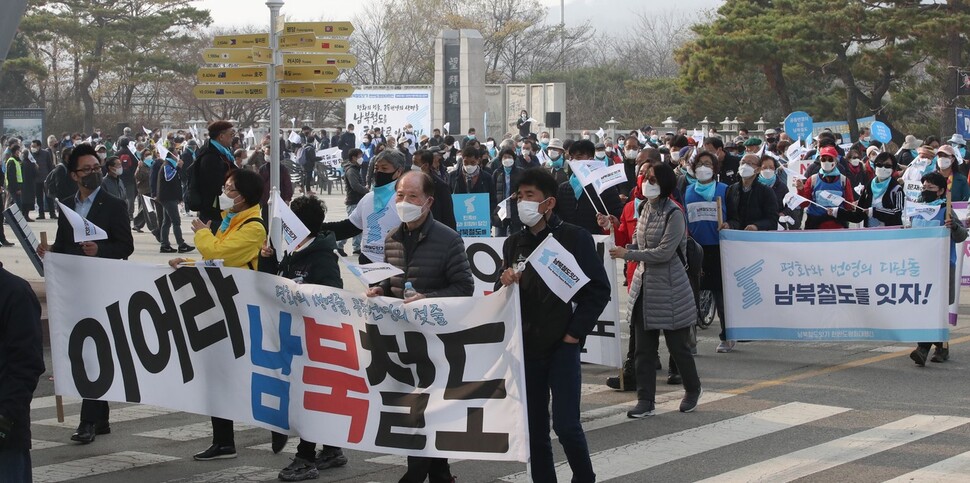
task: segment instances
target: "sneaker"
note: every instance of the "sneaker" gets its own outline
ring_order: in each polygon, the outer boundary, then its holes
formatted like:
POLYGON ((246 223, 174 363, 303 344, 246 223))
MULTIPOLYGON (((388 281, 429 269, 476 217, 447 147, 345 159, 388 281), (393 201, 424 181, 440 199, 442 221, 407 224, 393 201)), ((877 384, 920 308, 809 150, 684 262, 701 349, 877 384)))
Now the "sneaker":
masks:
POLYGON ((682 376, 678 374, 674 373, 669 373, 667 379, 667 384, 670 385, 678 385, 682 384, 682 376))
POLYGON ((183 243, 178 246, 178 253, 186 253, 195 250, 195 247, 187 244, 183 242, 183 243))
POLYGON ((654 415, 655 411, 655 405, 653 401, 638 400, 637 405, 631 410, 627 412, 628 418, 642 418, 654 415))
MULTIPOLYGON (((628 374, 624 373, 623 378, 623 391, 636 391, 636 379, 632 374, 628 374)), ((609 388, 616 390, 621 390, 620 377, 618 376, 612 376, 607 379, 606 384, 609 388)))
POLYGON ((295 457, 292 463, 278 473, 278 479, 282 481, 300 481, 314 479, 318 478, 319 474, 318 470, 314 463, 305 459, 299 457, 295 457))
POLYGON ((347 457, 342 453, 342 449, 338 448, 324 448, 319 453, 315 461, 316 467, 319 470, 340 467, 346 465, 348 461, 347 457))
POLYGON ((194 459, 200 461, 206 461, 218 459, 232 459, 238 457, 234 446, 220 446, 213 444, 209 448, 202 452, 198 453, 193 456, 194 459))
POLYGON ((949 348, 936 347, 933 355, 929 361, 936 363, 941 363, 949 359, 949 348))
POLYGON ((910 353, 910 358, 915 362, 917 366, 924 367, 928 356, 928 349, 922 348, 918 348, 910 353))
POLYGON ((682 400, 679 408, 680 412, 684 413, 688 413, 693 412, 696 408, 698 404, 699 399, 703 393, 703 387, 696 393, 686 392, 682 400))
POLYGON ((162 245, 160 248, 160 253, 175 253, 179 251, 169 245, 162 245))
POLYGON ((716 349, 716 353, 728 353, 732 352, 737 342, 733 340, 726 340, 720 342, 716 349))

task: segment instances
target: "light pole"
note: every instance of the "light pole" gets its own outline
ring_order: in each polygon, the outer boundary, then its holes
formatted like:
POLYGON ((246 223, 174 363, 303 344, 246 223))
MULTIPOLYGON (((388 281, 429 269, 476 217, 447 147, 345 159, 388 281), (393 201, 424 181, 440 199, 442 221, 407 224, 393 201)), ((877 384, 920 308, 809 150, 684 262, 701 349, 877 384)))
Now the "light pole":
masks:
POLYGON ((280 182, 280 144, 278 139, 280 127, 280 116, 279 89, 276 77, 276 68, 279 62, 277 22, 283 4, 283 0, 268 0, 266 4, 270 10, 270 47, 272 51, 272 63, 267 67, 268 93, 268 98, 270 105, 270 111, 271 185, 271 189, 274 194, 278 190, 280 182))
POLYGON ((565 57, 564 53, 565 39, 564 9, 564 4, 565 0, 561 0, 561 25, 560 23, 561 51, 560 55, 561 61, 561 70, 565 73, 565 57))

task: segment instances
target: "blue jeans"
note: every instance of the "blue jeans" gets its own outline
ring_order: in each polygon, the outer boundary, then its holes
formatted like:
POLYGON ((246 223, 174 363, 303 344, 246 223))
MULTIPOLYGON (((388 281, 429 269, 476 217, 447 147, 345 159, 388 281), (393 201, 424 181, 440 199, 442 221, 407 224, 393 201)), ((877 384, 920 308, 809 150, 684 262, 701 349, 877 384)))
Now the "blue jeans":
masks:
POLYGON ((534 482, 553 483, 557 482, 551 443, 549 405, 551 390, 552 400, 552 428, 556 433, 563 448, 573 474, 572 483, 595 482, 595 477, 590 458, 588 445, 580 420, 581 367, 580 362, 580 344, 561 343, 551 356, 539 359, 525 359, 525 367, 532 476, 534 482))
POLYGON ((0 481, 7 483, 29 483, 32 481, 31 460, 29 449, 4 449, 0 451, 0 481))

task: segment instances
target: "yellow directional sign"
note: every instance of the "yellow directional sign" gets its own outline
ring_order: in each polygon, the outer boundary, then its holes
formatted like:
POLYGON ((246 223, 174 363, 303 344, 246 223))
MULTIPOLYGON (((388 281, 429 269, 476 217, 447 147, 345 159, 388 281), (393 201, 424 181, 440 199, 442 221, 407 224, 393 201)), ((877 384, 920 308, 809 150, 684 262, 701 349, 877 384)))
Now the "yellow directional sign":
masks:
POLYGON ((283 54, 282 65, 286 67, 305 66, 326 66, 335 67, 341 69, 350 69, 355 67, 358 63, 356 56, 345 54, 283 54))
POLYGON ((333 36, 342 37, 349 37, 355 30, 351 22, 285 22, 283 31, 288 34, 292 33, 311 32, 320 37, 329 37, 333 36))
POLYGON ((234 63, 253 63, 252 53, 252 49, 218 48, 203 49, 202 57, 206 63, 219 63, 223 64, 234 63))
POLYGON ((258 47, 254 47, 252 50, 252 62, 259 64, 271 64, 273 61, 272 49, 268 48, 258 47))
POLYGON ((281 35, 279 39, 279 47, 282 49, 296 48, 311 47, 317 42, 316 36, 311 32, 307 32, 303 33, 298 33, 285 35, 281 35))
POLYGON ((238 68, 200 68, 197 72, 197 78, 199 82, 209 83, 216 82, 220 83, 229 82, 265 82, 267 77, 267 72, 266 67, 240 67, 238 68))
POLYGON ((269 47, 269 34, 245 34, 243 35, 224 35, 216 36, 214 40, 214 46, 218 48, 238 48, 261 47, 269 47))
POLYGON ((267 98, 267 88, 266 84, 237 85, 214 85, 197 85, 193 90, 194 96, 198 99, 263 99, 267 98))
POLYGON ((342 99, 350 97, 354 93, 354 88, 351 84, 309 83, 282 83, 280 86, 280 97, 291 99, 295 98, 308 99, 342 99))
POLYGON ((278 77, 285 81, 314 82, 320 82, 331 81, 335 79, 339 76, 340 70, 335 67, 312 66, 310 67, 278 67, 278 77))
POLYGON ((350 44, 346 40, 324 39, 316 39, 313 43, 307 46, 293 47, 281 47, 281 49, 288 52, 292 52, 296 51, 301 52, 340 53, 347 53, 350 49, 350 44))

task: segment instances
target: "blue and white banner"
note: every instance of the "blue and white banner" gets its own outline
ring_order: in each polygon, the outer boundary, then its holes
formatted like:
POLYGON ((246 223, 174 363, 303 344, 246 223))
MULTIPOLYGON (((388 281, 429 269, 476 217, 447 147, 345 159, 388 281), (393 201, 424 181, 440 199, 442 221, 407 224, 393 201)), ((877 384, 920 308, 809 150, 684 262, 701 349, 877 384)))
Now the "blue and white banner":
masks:
POLYGON ((720 242, 728 340, 868 341, 877 340, 911 342, 948 340, 948 277, 950 242, 948 229, 939 227, 911 229, 828 230, 777 232, 720 231, 720 242))
POLYGON ((568 303, 579 290, 590 280, 581 268, 573 255, 567 250, 550 234, 545 239, 532 253, 526 262, 532 264, 536 271, 552 292, 568 303))
POLYGON ((491 215, 488 193, 474 193, 470 194, 453 194, 453 207, 455 215, 457 231, 463 237, 489 237, 491 233, 491 215))

